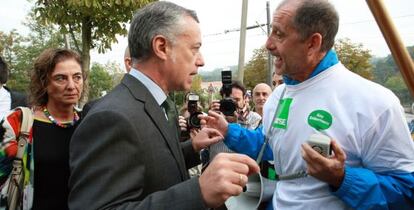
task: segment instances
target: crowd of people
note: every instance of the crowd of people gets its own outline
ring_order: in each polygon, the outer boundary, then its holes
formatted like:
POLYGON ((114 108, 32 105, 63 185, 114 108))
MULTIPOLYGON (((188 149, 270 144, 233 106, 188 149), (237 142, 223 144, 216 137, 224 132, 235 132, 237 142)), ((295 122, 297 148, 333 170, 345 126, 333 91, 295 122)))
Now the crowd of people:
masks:
MULTIPOLYGON (((272 87, 262 82, 253 87, 251 97, 253 108, 249 103, 250 97, 241 81, 232 81, 229 94, 234 112, 223 112, 223 102, 212 101, 205 114, 192 93, 186 96, 186 101, 179 113, 169 94, 175 91, 190 91, 193 76, 205 62, 200 50, 202 43, 198 17, 195 12, 167 1, 159 1, 148 4, 136 12, 131 22, 124 59, 127 71, 120 83, 104 97, 86 104, 83 111, 77 108, 84 94, 86 76, 78 53, 68 49, 46 49, 33 63, 28 99, 4 87, 8 76, 7 64, 0 59, 0 111, 3 116, 0 127, 0 183, 7 183, 16 157, 22 120, 22 111, 16 106, 27 106, 31 108, 34 120, 23 158, 23 167, 26 172, 18 209, 70 209, 77 210, 92 209, 226 209, 225 201, 244 192, 250 176, 257 173, 278 183, 271 200, 261 205, 261 209, 414 209, 414 145, 398 98, 390 91, 349 71, 340 61, 332 48, 339 25, 339 16, 328 0, 283 0, 273 13, 272 31, 264 45, 275 58, 272 87), (324 156, 306 142, 314 134, 326 136, 330 141, 331 154, 324 156)), ((228 97, 225 92, 221 91, 222 98, 228 97)), ((0 199, 0 205, 4 206, 5 199, 0 199)))

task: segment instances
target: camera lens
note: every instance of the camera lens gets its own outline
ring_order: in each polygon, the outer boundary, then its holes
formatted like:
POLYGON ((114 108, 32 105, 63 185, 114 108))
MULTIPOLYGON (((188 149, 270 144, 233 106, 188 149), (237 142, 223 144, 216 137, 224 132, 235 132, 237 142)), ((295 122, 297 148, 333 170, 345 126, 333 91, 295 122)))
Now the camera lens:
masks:
POLYGON ((233 100, 234 99, 229 98, 225 98, 220 101, 220 110, 224 115, 229 116, 233 116, 235 111, 236 111, 236 105, 233 100))
POLYGON ((201 128, 200 119, 199 120, 198 115, 203 114, 200 112, 196 112, 192 114, 191 114, 189 118, 188 119, 188 124, 191 130, 192 127, 193 128, 201 128))

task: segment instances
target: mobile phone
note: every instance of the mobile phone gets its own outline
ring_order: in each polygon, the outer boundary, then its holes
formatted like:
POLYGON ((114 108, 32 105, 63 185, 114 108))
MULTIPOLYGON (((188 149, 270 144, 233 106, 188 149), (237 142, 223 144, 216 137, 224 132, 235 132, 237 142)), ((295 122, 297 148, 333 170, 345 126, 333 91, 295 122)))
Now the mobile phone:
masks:
POLYGON ((311 135, 310 136, 307 141, 308 144, 317 152, 326 157, 329 157, 331 154, 332 153, 331 148, 331 138, 323 134, 316 133, 311 135))

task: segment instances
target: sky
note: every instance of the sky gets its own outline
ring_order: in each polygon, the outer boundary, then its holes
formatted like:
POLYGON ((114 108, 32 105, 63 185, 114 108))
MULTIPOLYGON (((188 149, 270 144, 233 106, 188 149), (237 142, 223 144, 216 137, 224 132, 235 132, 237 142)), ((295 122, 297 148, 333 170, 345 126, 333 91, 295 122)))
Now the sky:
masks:
MULTIPOLYGON (((234 31, 240 28, 241 16, 242 0, 172 0, 174 3, 196 11, 198 15, 203 39, 203 45, 201 49, 205 60, 205 66, 199 69, 202 71, 208 71, 217 68, 223 68, 238 64, 239 46, 239 41, 240 31, 234 31), (234 30, 225 34, 225 30, 234 30)), ((391 53, 365 1, 363 0, 331 0, 337 10, 340 17, 340 24, 337 39, 344 38, 348 38, 354 43, 359 43, 363 44, 364 48, 369 49, 374 56, 383 57, 391 53)), ((414 0, 383 0, 404 44, 408 46, 414 45, 414 0)), ((8 32, 12 29, 17 29, 18 33, 25 34, 29 33, 28 29, 23 26, 22 22, 33 4, 23 0, 0 0, 0 31, 8 32)), ((115 61, 123 66, 123 56, 124 50, 127 45, 127 41, 126 37, 118 36, 118 43, 112 44, 112 49, 104 54, 100 54, 95 51, 91 51, 91 56, 92 62, 97 62, 102 64, 115 61)), ((253 50, 263 46, 267 38, 266 31, 266 27, 248 30, 246 37, 246 47, 245 64, 249 61, 253 54, 253 50)), ((266 8, 266 0, 250 0, 248 6, 247 26, 266 23, 267 19, 266 8)), ((280 0, 269 0, 271 13, 273 12, 280 0)))

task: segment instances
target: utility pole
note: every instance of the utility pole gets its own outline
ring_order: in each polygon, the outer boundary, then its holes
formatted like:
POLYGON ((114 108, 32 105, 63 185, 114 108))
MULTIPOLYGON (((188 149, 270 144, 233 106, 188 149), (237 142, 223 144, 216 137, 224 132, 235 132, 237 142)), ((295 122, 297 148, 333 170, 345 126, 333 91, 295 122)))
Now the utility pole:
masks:
POLYGON ((240 36, 239 53, 238 72, 237 78, 242 84, 243 82, 244 72, 243 72, 245 53, 246 33, 247 18, 248 4, 248 0, 243 0, 242 5, 242 15, 241 19, 240 36))
MULTIPOLYGON (((269 51, 268 52, 268 66, 267 83, 271 88, 272 86, 272 74, 274 71, 274 66, 272 60, 273 62, 273 57, 269 51)), ((269 1, 266 2, 267 20, 267 32, 268 36, 270 36, 271 30, 271 19, 269 1)))

